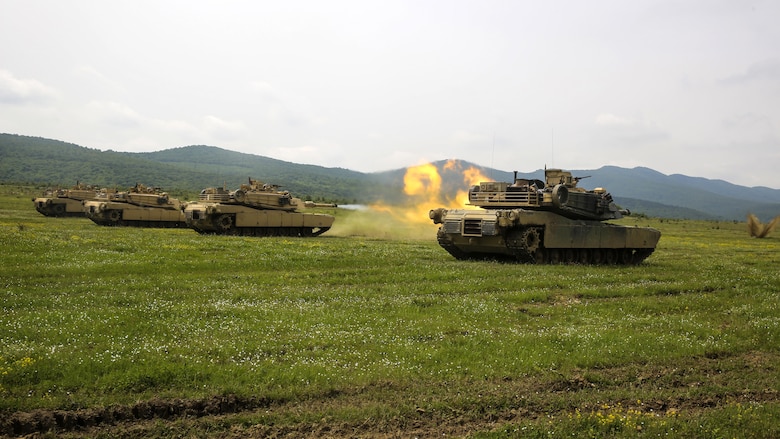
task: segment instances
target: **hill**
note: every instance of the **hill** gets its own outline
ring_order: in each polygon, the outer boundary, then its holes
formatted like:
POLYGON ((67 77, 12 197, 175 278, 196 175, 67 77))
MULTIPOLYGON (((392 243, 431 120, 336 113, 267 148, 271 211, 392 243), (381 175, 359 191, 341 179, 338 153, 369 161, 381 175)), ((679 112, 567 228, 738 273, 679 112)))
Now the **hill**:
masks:
POLYGON ((9 134, 0 134, 0 182, 25 183, 50 186, 70 186, 79 181, 100 186, 124 188, 140 183, 161 187, 173 192, 197 193, 205 187, 224 186, 235 188, 250 177, 273 183, 277 183, 297 196, 308 199, 344 202, 371 202, 385 190, 379 181, 366 174, 339 168, 326 168, 317 166, 296 164, 259 156, 230 151, 210 146, 190 146, 149 153, 128 153, 97 150, 55 140, 9 134), (363 196, 361 191, 375 191, 372 196, 363 196))
MULTIPOLYGON (((159 186, 173 192, 178 191, 193 194, 205 187, 223 186, 233 189, 250 177, 277 184, 302 198, 347 203, 404 202, 404 178, 408 168, 375 173, 363 173, 342 168, 332 168, 300 164, 203 145, 186 146, 148 153, 127 153, 92 149, 56 140, 10 134, 0 134, 0 183, 23 183, 39 185, 69 186, 78 181, 108 187, 128 187, 138 183, 159 186)), ((657 217, 743 221, 749 211, 766 220, 780 214, 780 190, 761 187, 748 188, 723 181, 680 175, 666 175, 651 169, 641 167, 630 169, 611 166, 606 166, 593 170, 571 170, 575 176, 589 176, 582 184, 585 188, 606 187, 620 205, 635 212, 657 217)), ((512 181, 512 172, 483 167, 472 163, 456 160, 442 160, 431 163, 441 179, 441 193, 454 194, 467 188, 463 173, 474 170, 492 180, 512 181)), ((534 172, 517 174, 523 178, 542 178, 545 172, 541 169, 534 172)))
MULTIPOLYGON (((762 218, 768 219, 780 214, 780 190, 763 187, 755 187, 751 188, 735 185, 724 181, 678 175, 666 175, 650 169, 641 167, 629 169, 612 166, 607 166, 594 170, 578 170, 572 171, 574 175, 593 175, 585 181, 588 187, 607 187, 615 198, 625 199, 644 200, 666 206, 671 206, 683 209, 671 217, 699 219, 744 220, 747 214, 751 212, 762 218), (706 215, 698 217, 679 213, 693 211, 699 212, 706 215)), ((645 211, 629 201, 626 207, 638 211, 645 211)), ((657 214, 658 209, 650 209, 654 216, 667 216, 657 214)))
POLYGON ((257 178, 267 182, 275 183, 297 195, 307 198, 347 202, 370 202, 381 194, 384 190, 378 181, 367 174, 342 168, 329 168, 312 165, 298 164, 261 156, 230 151, 212 146, 196 145, 149 153, 132 153, 140 158, 175 168, 178 175, 186 175, 190 173, 210 175, 212 179, 209 183, 196 185, 200 188, 222 184, 233 187, 246 182, 248 177, 257 178), (363 196, 360 191, 371 192, 372 196, 363 196))

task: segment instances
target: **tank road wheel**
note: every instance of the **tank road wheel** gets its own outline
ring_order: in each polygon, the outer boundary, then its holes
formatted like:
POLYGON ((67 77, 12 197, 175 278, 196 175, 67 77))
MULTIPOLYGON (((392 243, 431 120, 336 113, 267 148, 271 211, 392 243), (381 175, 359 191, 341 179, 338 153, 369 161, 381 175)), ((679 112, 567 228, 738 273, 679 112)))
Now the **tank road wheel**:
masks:
POLYGON ((605 249, 604 252, 605 255, 604 260, 605 264, 612 265, 616 263, 617 261, 617 251, 614 249, 605 249))
POLYGON ((533 256, 534 256, 534 262, 537 264, 547 264, 548 262, 548 255, 546 250, 542 248, 538 248, 540 249, 537 249, 533 256))
POLYGON ((547 251, 548 255, 548 263, 553 265, 560 264, 561 260, 560 250, 556 249, 550 249, 547 251))
POLYGON ((54 215, 56 216, 60 216, 65 214, 66 209, 64 204, 57 204, 53 206, 54 215))
POLYGON ((218 216, 215 222, 217 229, 221 232, 225 234, 231 234, 235 230, 235 226, 234 219, 231 215, 225 214, 218 216))
POLYGON ((564 249, 562 252, 562 258, 564 263, 568 264, 572 264, 577 262, 577 250, 575 249, 564 249))
POLYGON ((587 265, 589 262, 589 250, 587 249, 580 249, 579 251, 578 249, 577 263, 584 265, 587 265))
POLYGON ((631 249, 623 249, 618 251, 618 261, 619 263, 624 265, 628 265, 632 264, 633 256, 633 250, 631 249))
POLYGON ((108 212, 108 219, 113 223, 118 223, 121 219, 121 212, 118 210, 112 210, 108 212))
POLYGON ((590 260, 592 264, 597 265, 604 263, 604 254, 602 249, 592 249, 591 251, 590 260))

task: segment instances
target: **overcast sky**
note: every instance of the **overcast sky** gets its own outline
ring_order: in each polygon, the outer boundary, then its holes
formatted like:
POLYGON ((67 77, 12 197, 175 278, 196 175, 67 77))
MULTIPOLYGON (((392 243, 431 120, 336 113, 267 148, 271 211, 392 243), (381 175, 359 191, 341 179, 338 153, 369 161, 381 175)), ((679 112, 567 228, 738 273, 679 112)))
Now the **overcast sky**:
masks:
POLYGON ((606 165, 649 167, 661 172, 727 180, 741 185, 780 188, 780 2, 775 0, 499 1, 354 0, 212 1, 0 0, 0 132, 53 138, 100 150, 151 151, 202 144, 296 162, 371 172, 454 158, 504 170, 532 171, 545 166, 588 170, 606 165))

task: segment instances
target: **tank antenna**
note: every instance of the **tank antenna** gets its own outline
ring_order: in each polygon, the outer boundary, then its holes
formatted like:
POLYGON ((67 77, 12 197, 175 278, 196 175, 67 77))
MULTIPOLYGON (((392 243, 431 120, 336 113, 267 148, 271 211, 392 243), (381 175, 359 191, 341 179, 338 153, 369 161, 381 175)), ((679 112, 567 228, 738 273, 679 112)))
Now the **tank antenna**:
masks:
POLYGON ((551 131, 551 164, 554 168, 554 128, 552 128, 551 131))
POLYGON ((491 157, 490 171, 490 175, 491 181, 494 177, 493 176, 494 163, 495 143, 495 131, 494 131, 492 148, 491 157))

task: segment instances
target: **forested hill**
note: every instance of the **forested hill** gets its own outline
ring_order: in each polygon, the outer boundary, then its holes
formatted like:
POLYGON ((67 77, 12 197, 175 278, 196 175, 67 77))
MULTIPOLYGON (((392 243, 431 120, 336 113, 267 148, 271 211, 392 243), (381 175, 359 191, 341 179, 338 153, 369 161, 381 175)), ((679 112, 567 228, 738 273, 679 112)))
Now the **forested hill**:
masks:
POLYGON ((343 202, 370 202, 387 190, 380 180, 369 175, 345 169, 296 164, 270 158, 230 151, 210 146, 190 146, 149 153, 131 153, 97 150, 55 140, 9 134, 0 134, 0 182, 70 187, 78 181, 99 186, 125 188, 140 183, 169 190, 195 193, 203 188, 225 185, 232 189, 245 182, 249 177, 276 184, 298 196, 309 199, 343 202), (362 195, 372 191, 370 196, 362 195))
POLYGON ((80 181, 84 183, 110 187, 128 187, 137 183, 141 183, 169 188, 184 189, 197 187, 198 182, 217 178, 204 172, 195 172, 187 176, 172 170, 170 165, 159 163, 131 154, 86 148, 73 144, 54 140, 5 134, 0 134, 0 179, 5 182, 25 183, 68 186, 80 181))
MULTIPOLYGON (((346 203, 404 202, 403 181, 407 168, 378 173, 363 173, 346 169, 299 164, 202 145, 179 147, 151 153, 130 153, 96 150, 56 140, 10 134, 0 134, 0 183, 21 183, 39 186, 71 186, 77 182, 124 189, 138 183, 161 187, 168 191, 195 194, 203 188, 224 185, 228 188, 236 188, 249 177, 280 185, 301 198, 346 203)), ((637 213, 666 218, 711 219, 743 221, 747 213, 753 213, 763 220, 769 220, 780 213, 780 190, 761 187, 751 188, 732 184, 724 181, 678 175, 666 175, 647 168, 628 169, 611 166, 605 166, 595 170, 571 170, 575 176, 591 176, 580 184, 586 188, 604 187, 610 191, 618 204, 637 213)), ((464 189, 461 171, 472 166, 479 169, 481 173, 499 181, 512 181, 512 172, 485 168, 468 162, 456 161, 457 167, 445 166, 446 161, 433 162, 442 178, 442 191, 450 195, 464 189)), ((542 169, 532 173, 520 174, 522 178, 544 178, 542 169)))

